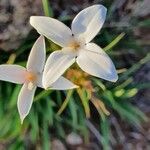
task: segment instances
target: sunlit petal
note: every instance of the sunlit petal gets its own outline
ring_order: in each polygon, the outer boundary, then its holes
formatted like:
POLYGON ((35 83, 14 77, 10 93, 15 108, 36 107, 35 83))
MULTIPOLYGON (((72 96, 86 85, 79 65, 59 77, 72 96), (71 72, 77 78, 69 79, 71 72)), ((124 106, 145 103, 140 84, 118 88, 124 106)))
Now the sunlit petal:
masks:
POLYGON ((21 89, 20 93, 19 93, 17 105, 21 121, 22 124, 24 119, 27 115, 28 115, 31 108, 35 92, 36 88, 36 86, 31 90, 29 90, 28 85, 26 82, 21 89))
POLYGON ((14 83, 21 84, 25 82, 25 78, 26 70, 25 68, 18 65, 0 65, 0 80, 6 81, 14 83))
POLYGON ((58 90, 66 90, 71 89, 78 88, 78 86, 74 84, 67 79, 61 76, 61 77, 56 80, 49 88, 51 89, 58 90))
POLYGON ((88 43, 84 50, 81 50, 81 51, 78 58, 77 57, 77 62, 80 67, 86 72, 92 75, 109 81, 116 82, 118 78, 118 76, 115 67, 113 63, 109 57, 100 47, 93 43, 88 43))
POLYGON ((107 9, 104 6, 100 5, 94 5, 85 9, 80 12, 79 13, 74 19, 72 23, 72 30, 73 34, 82 36, 85 40, 86 43, 90 42, 97 34, 100 30, 105 20, 106 16, 107 9))
POLYGON ((33 46, 28 59, 27 64, 27 70, 33 72, 37 73, 41 73, 43 71, 45 63, 46 56, 45 41, 43 36, 40 36, 36 41, 34 45, 33 46))
POLYGON ((45 69, 44 67, 43 83, 44 87, 47 88, 53 83, 68 69, 75 61, 75 57, 72 55, 68 53, 64 53, 61 49, 61 51, 56 51, 51 54, 48 58, 46 62, 45 69))
POLYGON ((49 39, 56 43, 57 44, 63 47, 67 45, 68 45, 68 40, 69 42, 72 37, 72 33, 70 29, 66 25, 59 21, 55 19, 48 17, 37 16, 34 16, 30 17, 30 24, 41 34, 45 36, 49 39))

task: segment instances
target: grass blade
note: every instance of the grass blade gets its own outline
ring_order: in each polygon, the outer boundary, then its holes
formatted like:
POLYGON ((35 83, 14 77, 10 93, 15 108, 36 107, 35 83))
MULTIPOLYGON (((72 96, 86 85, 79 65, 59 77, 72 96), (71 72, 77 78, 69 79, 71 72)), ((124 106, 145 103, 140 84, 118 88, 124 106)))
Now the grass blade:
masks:
POLYGON ((63 112, 67 105, 73 93, 73 90, 69 90, 69 93, 68 91, 67 96, 59 110, 58 109, 57 115, 59 115, 63 112))
POLYGON ((45 16, 52 17, 53 15, 53 13, 49 3, 49 0, 42 0, 43 7, 45 15, 45 16))
POLYGON ((124 37, 125 33, 122 33, 116 37, 112 42, 102 49, 104 49, 104 51, 107 51, 111 49, 124 37))

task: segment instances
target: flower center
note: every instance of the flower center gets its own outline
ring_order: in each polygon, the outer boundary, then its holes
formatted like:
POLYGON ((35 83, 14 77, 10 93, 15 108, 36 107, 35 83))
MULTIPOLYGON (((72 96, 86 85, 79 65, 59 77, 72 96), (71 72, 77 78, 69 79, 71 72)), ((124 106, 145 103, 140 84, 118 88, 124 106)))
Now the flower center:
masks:
POLYGON ((28 83, 28 89, 31 90, 34 88, 35 84, 35 82, 37 78, 35 74, 30 72, 27 72, 26 76, 26 80, 28 83))
POLYGON ((27 72, 26 77, 27 81, 35 81, 36 79, 36 75, 30 72, 27 72))
POLYGON ((80 43, 76 41, 72 41, 68 44, 68 48, 69 47, 74 50, 78 50, 80 47, 80 43))

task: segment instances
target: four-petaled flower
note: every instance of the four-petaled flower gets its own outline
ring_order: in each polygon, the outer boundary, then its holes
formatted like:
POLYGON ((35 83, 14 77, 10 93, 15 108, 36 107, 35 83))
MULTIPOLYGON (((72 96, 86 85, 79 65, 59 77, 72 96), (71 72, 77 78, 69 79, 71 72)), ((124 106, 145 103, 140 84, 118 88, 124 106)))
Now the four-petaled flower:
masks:
POLYGON ((51 54, 48 59, 45 66, 43 78, 43 84, 44 88, 46 88, 57 80, 66 70, 69 67, 76 61, 80 68, 86 72, 94 76, 113 82, 117 81, 118 77, 115 67, 113 63, 109 57, 99 46, 94 43, 89 43, 97 34, 100 30, 105 20, 107 10, 104 6, 100 5, 94 5, 81 11, 74 19, 71 26, 71 30, 65 25, 61 22, 55 19, 49 17, 35 16, 30 17, 30 23, 38 32, 62 47, 63 47, 61 51, 56 51, 51 54))
MULTIPOLYGON (((40 36, 35 43, 31 51, 28 59, 26 68, 23 67, 18 65, 0 65, 0 80, 8 81, 13 83, 22 84, 24 84, 23 85, 19 94, 18 99, 17 105, 21 120, 22 123, 24 119, 28 114, 30 110, 33 100, 33 99, 37 86, 43 88, 42 81, 43 71, 45 64, 46 52, 45 48, 45 44, 44 37, 42 36, 40 36)), ((68 80, 63 77, 61 77, 48 87, 51 89, 65 90, 68 89, 77 88, 77 86, 72 83, 68 80)))

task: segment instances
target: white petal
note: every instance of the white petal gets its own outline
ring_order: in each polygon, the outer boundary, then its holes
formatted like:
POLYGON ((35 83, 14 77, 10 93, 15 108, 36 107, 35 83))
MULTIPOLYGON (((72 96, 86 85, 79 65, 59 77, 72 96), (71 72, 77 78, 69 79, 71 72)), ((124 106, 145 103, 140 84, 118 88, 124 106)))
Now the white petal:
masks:
POLYGON ((66 25, 59 21, 55 19, 48 17, 37 16, 34 16, 30 17, 30 24, 41 34, 45 36, 49 39, 56 43, 57 44, 63 47, 67 45, 68 45, 68 40, 69 42, 72 37, 72 33, 70 29, 66 25))
POLYGON ((37 73, 41 73, 43 71, 45 63, 46 56, 45 41, 43 36, 40 36, 36 41, 34 45, 33 46, 28 59, 27 64, 27 70, 33 72, 37 73))
POLYGON ((93 43, 88 43, 84 50, 81 50, 79 55, 77 59, 77 62, 81 69, 90 74, 97 77, 102 78, 109 81, 116 82, 118 78, 118 76, 115 67, 113 63, 107 54, 97 45, 93 43))
POLYGON ((32 105, 35 92, 36 88, 36 86, 31 90, 28 89, 28 83, 25 83, 21 89, 20 93, 19 93, 17 105, 21 121, 21 123, 23 123, 24 118, 28 115, 32 105))
POLYGON ((71 89, 78 88, 78 86, 74 84, 67 79, 61 76, 61 77, 56 80, 49 88, 51 89, 58 90, 66 90, 71 89))
POLYGON ((44 69, 43 80, 43 84, 45 88, 47 88, 59 78, 75 61, 75 59, 74 55, 72 55, 68 53, 66 53, 62 50, 60 51, 56 51, 51 54, 48 58, 46 62, 45 68, 44 69))
POLYGON ((72 31, 74 35, 78 35, 84 38, 86 43, 90 42, 97 34, 100 30, 105 20, 106 16, 107 9, 104 6, 100 5, 94 5, 85 9, 80 12, 79 13, 74 19, 72 23, 72 31))
POLYGON ((37 82, 36 85, 41 88, 44 88, 43 85, 42 81, 43 77, 43 73, 39 74, 38 74, 37 78, 37 82))
POLYGON ((6 81, 14 83, 21 84, 25 82, 25 78, 26 70, 24 67, 17 65, 0 65, 0 80, 6 81))

